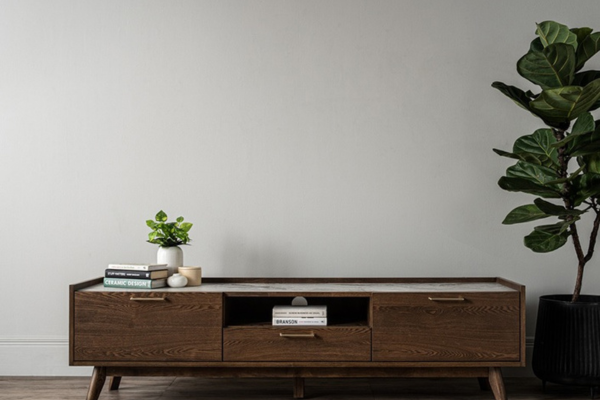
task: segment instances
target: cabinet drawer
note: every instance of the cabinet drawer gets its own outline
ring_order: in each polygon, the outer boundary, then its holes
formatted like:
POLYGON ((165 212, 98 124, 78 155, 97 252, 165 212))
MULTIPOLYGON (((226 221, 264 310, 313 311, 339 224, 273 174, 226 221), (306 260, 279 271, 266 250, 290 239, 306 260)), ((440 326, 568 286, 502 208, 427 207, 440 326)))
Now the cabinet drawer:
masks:
POLYGON ((222 306, 222 296, 218 294, 195 293, 143 292, 76 292, 74 297, 73 344, 73 361, 221 361, 222 306))
POLYGON ((455 362, 482 361, 518 361, 520 357, 520 298, 518 292, 489 292, 485 293, 433 293, 373 294, 373 361, 451 361, 455 362))
POLYGON ((225 328, 223 336, 223 361, 294 361, 298 362, 307 361, 371 361, 371 331, 369 327, 344 327, 340 326, 307 328, 292 328, 267 326, 261 327, 240 326, 225 328))

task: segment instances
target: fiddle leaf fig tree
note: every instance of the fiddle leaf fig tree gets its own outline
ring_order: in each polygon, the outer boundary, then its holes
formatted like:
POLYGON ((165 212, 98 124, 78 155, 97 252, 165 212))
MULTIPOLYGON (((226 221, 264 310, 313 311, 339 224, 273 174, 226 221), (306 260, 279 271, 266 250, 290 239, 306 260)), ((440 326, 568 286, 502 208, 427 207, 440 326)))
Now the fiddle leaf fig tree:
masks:
POLYGON ((577 272, 572 301, 577 301, 581 292, 584 268, 593 256, 600 224, 600 120, 595 120, 591 112, 600 108, 600 71, 592 70, 582 71, 584 64, 600 50, 600 33, 588 28, 570 28, 552 20, 537 24, 536 37, 531 43, 529 50, 517 63, 517 73, 540 88, 536 93, 495 81, 492 86, 511 99, 519 106, 540 119, 547 126, 537 130, 531 134, 519 137, 514 143, 512 151, 494 150, 498 155, 516 160, 515 164, 509 167, 498 183, 501 188, 508 191, 528 193, 536 197, 531 203, 517 207, 505 217, 503 224, 512 224, 551 219, 555 221, 537 226, 524 239, 525 246, 535 252, 545 253, 556 250, 571 241, 574 247, 577 259, 577 272), (586 247, 578 233, 578 223, 592 221, 590 237, 586 247))

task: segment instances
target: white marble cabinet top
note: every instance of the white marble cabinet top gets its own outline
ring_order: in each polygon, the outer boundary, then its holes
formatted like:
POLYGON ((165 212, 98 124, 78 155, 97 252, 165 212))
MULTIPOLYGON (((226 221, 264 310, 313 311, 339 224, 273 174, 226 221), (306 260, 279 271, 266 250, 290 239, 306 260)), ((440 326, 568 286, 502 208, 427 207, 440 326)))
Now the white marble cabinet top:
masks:
POLYGON ((107 291, 126 292, 130 291, 189 292, 212 293, 326 293, 334 292, 339 293, 406 293, 449 292, 512 292, 516 290, 496 282, 446 282, 424 283, 216 283, 208 282, 196 287, 172 288, 144 289, 128 289, 106 288, 101 284, 90 286, 82 291, 107 291))

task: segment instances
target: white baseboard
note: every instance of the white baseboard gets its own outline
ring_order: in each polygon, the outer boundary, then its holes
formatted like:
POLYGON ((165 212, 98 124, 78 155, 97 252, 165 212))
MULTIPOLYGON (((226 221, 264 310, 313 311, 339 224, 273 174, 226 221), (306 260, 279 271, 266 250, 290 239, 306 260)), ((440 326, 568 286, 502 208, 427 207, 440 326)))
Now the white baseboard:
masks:
POLYGON ((69 360, 68 351, 68 339, 57 337, 30 337, 26 338, 0 338, 0 376, 91 376, 92 371, 91 367, 70 367, 68 364, 69 360))
MULTIPOLYGON (((68 365, 68 339, 57 337, 31 337, 27 338, 0 338, 0 376, 91 376, 92 367, 72 367, 68 365)), ((504 376, 509 377, 534 377, 530 364, 531 356, 533 349, 533 337, 526 340, 527 360, 527 368, 504 368, 504 376)))

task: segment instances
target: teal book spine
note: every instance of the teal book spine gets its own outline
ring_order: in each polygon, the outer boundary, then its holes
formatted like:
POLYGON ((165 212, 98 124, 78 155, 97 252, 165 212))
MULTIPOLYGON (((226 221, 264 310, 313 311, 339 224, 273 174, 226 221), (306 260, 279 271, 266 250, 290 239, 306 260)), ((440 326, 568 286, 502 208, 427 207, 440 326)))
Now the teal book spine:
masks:
POLYGON ((164 279, 148 280, 150 279, 137 279, 115 278, 108 278, 104 277, 104 287, 122 288, 137 289, 151 289, 166 286, 166 280, 164 279))

